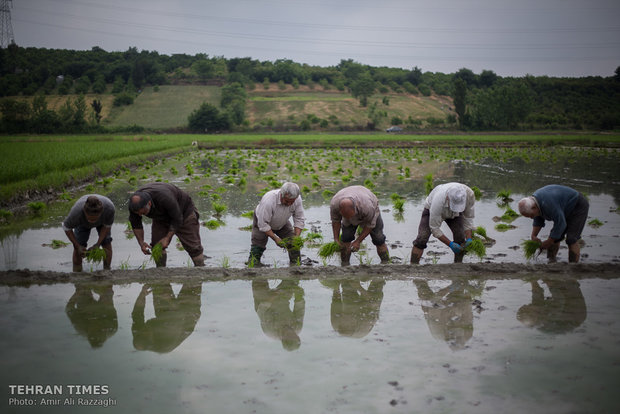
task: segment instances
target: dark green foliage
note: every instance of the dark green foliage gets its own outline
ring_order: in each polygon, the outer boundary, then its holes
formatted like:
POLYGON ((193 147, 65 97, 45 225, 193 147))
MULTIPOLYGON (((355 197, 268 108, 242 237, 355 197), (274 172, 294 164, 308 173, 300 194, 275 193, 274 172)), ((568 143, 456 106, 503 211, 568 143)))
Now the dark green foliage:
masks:
POLYGON ((537 241, 533 240, 524 240, 521 245, 524 251, 524 255, 526 259, 530 260, 530 259, 534 258, 535 255, 540 252, 540 249, 541 243, 537 241))
POLYGON ((318 256, 322 258, 329 258, 331 257, 340 251, 340 246, 338 243, 334 242, 328 242, 330 243, 323 244, 320 248, 318 252, 318 256))
POLYGON ((220 113, 219 109, 213 105, 205 102, 197 109, 190 114, 188 118, 188 123, 189 129, 195 132, 216 132, 226 130, 230 128, 230 121, 227 115, 220 113))

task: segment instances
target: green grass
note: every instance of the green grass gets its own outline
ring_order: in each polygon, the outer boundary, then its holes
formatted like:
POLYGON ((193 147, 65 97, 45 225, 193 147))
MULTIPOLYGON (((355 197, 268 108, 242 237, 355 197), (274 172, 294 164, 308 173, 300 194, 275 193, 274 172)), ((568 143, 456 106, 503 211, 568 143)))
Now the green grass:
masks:
POLYGON ((153 129, 161 129, 187 126, 188 116, 204 102, 219 106, 220 96, 220 88, 216 86, 204 86, 194 85, 188 86, 162 85, 156 93, 152 87, 146 88, 138 95, 133 104, 122 108, 115 108, 112 112, 110 118, 102 123, 109 127, 139 125, 153 129))

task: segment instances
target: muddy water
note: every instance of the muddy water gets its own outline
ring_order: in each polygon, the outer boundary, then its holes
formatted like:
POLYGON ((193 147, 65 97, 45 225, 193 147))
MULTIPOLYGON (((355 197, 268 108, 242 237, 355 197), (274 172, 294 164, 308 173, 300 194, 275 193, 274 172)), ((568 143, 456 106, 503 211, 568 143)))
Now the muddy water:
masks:
POLYGON ((0 286, 0 338, 2 401, 3 412, 91 412, 282 413, 301 412, 376 413, 447 412, 474 413, 518 412, 547 413, 618 412, 620 321, 620 279, 576 279, 561 277, 474 280, 462 276, 440 280, 419 277, 397 280, 365 277, 300 280, 288 278, 175 283, 127 283, 83 282, 20 287, 0 286), (36 407, 9 406, 9 386, 21 384, 62 386, 58 395, 19 395, 18 399, 32 398, 36 407), (106 393, 86 396, 111 406, 105 409, 80 406, 81 395, 70 394, 70 385, 102 385, 106 393), (42 398, 54 405, 44 407, 42 398))
MULTIPOLYGON (((245 229, 252 221, 240 215, 255 208, 263 191, 285 180, 292 180, 309 189, 303 196, 308 230, 322 234, 325 241, 332 241, 328 205, 330 196, 345 185, 364 184, 372 186, 379 197, 390 253, 395 263, 408 262, 412 243, 416 235, 425 196, 425 176, 432 173, 434 185, 455 180, 480 188, 484 194, 476 205, 476 225, 484 227, 496 243, 488 247, 483 263, 526 262, 519 244, 531 234, 531 220, 521 217, 512 222, 513 229, 503 232, 495 230, 496 220, 506 209, 497 202, 496 194, 502 190, 510 190, 512 199, 517 200, 546 184, 559 183, 571 186, 586 194, 590 201, 589 220, 597 219, 604 224, 599 227, 586 226, 583 235, 582 262, 587 263, 614 263, 620 261, 620 251, 617 247, 620 224, 619 203, 620 183, 617 179, 619 153, 615 150, 554 147, 498 150, 490 149, 423 149, 224 151, 201 150, 143 166, 137 170, 120 171, 112 184, 93 183, 90 188, 75 189, 69 192, 74 199, 85 193, 96 192, 110 197, 117 206, 116 222, 112 230, 114 253, 112 269, 152 268, 155 264, 140 252, 136 242, 126 232, 128 194, 146 181, 159 180, 173 182, 191 193, 204 221, 214 219, 213 202, 225 204, 228 210, 219 218, 222 225, 214 231, 202 226, 201 235, 209 267, 244 267, 248 256, 250 232, 245 229), (389 197, 395 192, 406 199, 403 214, 397 214, 389 197)), ((72 205, 72 201, 59 201, 50 204, 44 217, 0 226, 0 270, 29 268, 34 270, 71 271, 71 246, 53 250, 49 245, 54 239, 67 241, 60 224, 72 205)), ((454 259, 448 248, 432 237, 422 263, 449 263, 454 259)), ((270 242, 262 263, 275 267, 289 266, 286 253, 270 242)), ((337 259, 325 261, 317 256, 318 246, 306 246, 302 251, 303 264, 318 267, 337 263, 337 259)), ((188 254, 175 248, 176 238, 169 249, 168 267, 191 266, 188 254)), ((352 258, 352 263, 375 264, 379 261, 373 245, 368 240, 363 251, 352 258)), ((564 244, 559 253, 559 260, 567 261, 567 250, 564 244)), ((98 270, 102 266, 85 264, 85 271, 98 270)), ((467 262, 479 262, 477 257, 466 257, 467 262)), ((516 210, 516 200, 507 205, 516 210)), ((148 241, 150 229, 148 225, 146 231, 148 241)))

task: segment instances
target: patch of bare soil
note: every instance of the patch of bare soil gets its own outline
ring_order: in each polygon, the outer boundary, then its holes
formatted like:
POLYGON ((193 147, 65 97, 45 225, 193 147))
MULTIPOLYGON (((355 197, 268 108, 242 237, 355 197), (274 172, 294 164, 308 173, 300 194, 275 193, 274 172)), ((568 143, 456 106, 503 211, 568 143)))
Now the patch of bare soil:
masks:
POLYGON ((13 286, 26 286, 40 284, 94 282, 100 282, 120 284, 137 282, 142 283, 158 281, 160 282, 181 283, 191 280, 212 281, 267 279, 285 279, 290 278, 303 280, 324 279, 365 279, 375 277, 382 277, 389 280, 424 279, 430 280, 459 278, 485 280, 507 280, 511 279, 534 280, 542 278, 553 279, 590 279, 594 278, 611 279, 620 277, 620 264, 572 264, 564 263, 544 264, 484 263, 478 264, 467 263, 463 264, 434 264, 413 266, 407 265, 366 265, 342 267, 338 266, 271 268, 157 268, 138 270, 123 270, 101 271, 89 273, 69 273, 45 271, 15 270, 0 272, 0 285, 13 286))

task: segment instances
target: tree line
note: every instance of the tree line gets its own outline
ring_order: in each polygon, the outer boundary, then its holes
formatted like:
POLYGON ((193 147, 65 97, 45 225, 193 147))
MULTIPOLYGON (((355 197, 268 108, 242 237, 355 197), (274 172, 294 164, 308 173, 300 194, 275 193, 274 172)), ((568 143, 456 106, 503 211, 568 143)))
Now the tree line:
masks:
MULTIPOLYGON (((465 130, 492 130, 577 129, 612 130, 620 127, 620 66, 611 77, 557 78, 544 76, 502 77, 487 69, 477 74, 465 67, 452 74, 424 72, 418 67, 409 69, 371 66, 347 59, 334 66, 323 67, 297 63, 291 60, 261 61, 250 58, 227 58, 202 54, 191 55, 183 54, 163 55, 153 51, 138 51, 135 47, 123 52, 108 52, 98 47, 85 51, 20 47, 15 45, 0 49, 0 132, 103 132, 104 128, 99 125, 101 102, 86 102, 82 95, 111 93, 115 96, 114 105, 128 105, 143 87, 170 84, 216 84, 223 87, 220 107, 204 103, 188 117, 188 130, 201 132, 233 129, 244 121, 246 90, 263 83, 318 86, 350 93, 365 107, 373 94, 390 92, 426 96, 443 95, 452 97, 459 128, 465 130), (59 95, 76 94, 77 98, 68 100, 59 111, 47 109, 45 95, 59 95), (19 96, 34 96, 30 103, 14 99, 19 96), (90 105, 95 115, 89 120, 86 114, 90 105)), ((373 112, 370 107, 369 119, 373 112)))

